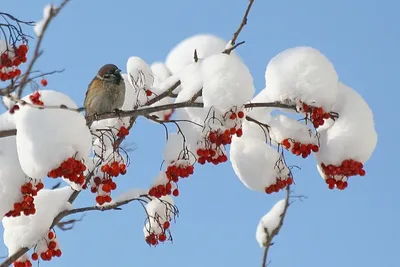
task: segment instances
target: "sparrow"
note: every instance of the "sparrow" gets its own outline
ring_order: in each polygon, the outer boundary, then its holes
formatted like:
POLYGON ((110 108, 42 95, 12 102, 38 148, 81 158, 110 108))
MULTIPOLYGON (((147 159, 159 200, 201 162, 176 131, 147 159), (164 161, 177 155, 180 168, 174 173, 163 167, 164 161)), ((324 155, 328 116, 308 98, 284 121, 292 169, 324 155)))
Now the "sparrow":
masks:
MULTIPOLYGON (((92 80, 87 89, 85 98, 84 103, 84 107, 86 112, 86 116, 95 116, 100 114, 114 111, 122 108, 125 98, 125 83, 120 73, 121 71, 116 65, 112 64, 106 64, 100 68, 96 76, 92 80)), ((88 123, 89 128, 92 123, 88 123)))

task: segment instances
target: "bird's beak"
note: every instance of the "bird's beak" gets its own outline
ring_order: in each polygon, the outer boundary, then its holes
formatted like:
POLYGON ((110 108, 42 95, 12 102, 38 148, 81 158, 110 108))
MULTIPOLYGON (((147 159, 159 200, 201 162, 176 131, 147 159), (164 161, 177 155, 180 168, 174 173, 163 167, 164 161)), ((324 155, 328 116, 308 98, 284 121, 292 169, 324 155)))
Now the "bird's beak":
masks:
POLYGON ((117 69, 116 72, 119 73, 121 72, 121 69, 117 69))

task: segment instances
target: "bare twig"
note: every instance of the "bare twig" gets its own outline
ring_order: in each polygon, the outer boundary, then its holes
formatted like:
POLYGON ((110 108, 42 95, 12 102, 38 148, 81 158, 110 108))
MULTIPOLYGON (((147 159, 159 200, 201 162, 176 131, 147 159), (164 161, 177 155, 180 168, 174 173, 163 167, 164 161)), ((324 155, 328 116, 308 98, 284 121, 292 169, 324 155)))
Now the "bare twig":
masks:
POLYGON ((65 6, 69 1, 70 0, 64 0, 60 5, 59 7, 51 7, 50 13, 48 18, 44 22, 42 30, 35 47, 32 59, 31 60, 24 75, 23 74, 21 84, 18 88, 17 94, 19 99, 21 97, 23 90, 27 83, 27 81, 35 63, 42 53, 42 51, 40 51, 42 41, 46 31, 50 23, 59 13, 65 6))
MULTIPOLYGON (((233 37, 230 43, 233 46, 235 46, 237 38, 238 38, 242 30, 247 23, 247 19, 252 6, 254 2, 254 0, 249 0, 249 2, 244 15, 238 29, 237 30, 233 35, 233 37)), ((223 53, 228 54, 234 49, 229 48, 225 50, 224 49, 223 53)))

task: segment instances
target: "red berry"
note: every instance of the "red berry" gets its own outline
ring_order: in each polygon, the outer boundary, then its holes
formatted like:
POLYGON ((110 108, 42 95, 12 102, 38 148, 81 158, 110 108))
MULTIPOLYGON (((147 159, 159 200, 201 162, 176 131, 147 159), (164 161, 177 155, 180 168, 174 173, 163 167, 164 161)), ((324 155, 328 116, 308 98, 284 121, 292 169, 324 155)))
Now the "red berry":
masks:
POLYGON ((48 237, 50 240, 54 239, 55 235, 54 232, 50 232, 48 233, 48 237))
POLYGON ((33 253, 31 256, 31 257, 33 261, 37 261, 39 257, 37 253, 33 253))
POLYGON ((161 242, 165 242, 166 240, 166 235, 163 233, 159 235, 159 241, 161 242))
POLYGON ((163 228, 165 229, 169 229, 170 225, 170 224, 167 220, 165 223, 164 221, 163 228))
POLYGON ((245 117, 244 116, 244 112, 243 111, 239 111, 238 113, 238 117, 241 118, 245 117))
POLYGON ((179 190, 178 189, 174 189, 172 193, 174 194, 172 195, 176 197, 179 196, 179 190))
POLYGON ((148 97, 152 95, 152 91, 150 90, 146 90, 146 94, 148 97))

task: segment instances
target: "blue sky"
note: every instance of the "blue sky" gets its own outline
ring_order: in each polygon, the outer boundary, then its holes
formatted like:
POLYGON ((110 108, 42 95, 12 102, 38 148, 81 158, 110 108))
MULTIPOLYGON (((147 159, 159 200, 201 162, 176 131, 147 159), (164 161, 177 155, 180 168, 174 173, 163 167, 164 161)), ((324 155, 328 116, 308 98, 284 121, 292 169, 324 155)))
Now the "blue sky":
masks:
MULTIPOLYGON (((400 130, 396 119, 400 79, 398 72, 400 39, 398 11, 400 4, 393 0, 340 0, 330 1, 308 0, 298 1, 292 0, 268 1, 256 0, 247 25, 239 39, 247 42, 238 52, 252 72, 258 91, 265 87, 264 72, 268 60, 282 50, 293 46, 306 45, 318 48, 334 63, 341 80, 355 89, 365 98, 373 110, 378 134, 378 145, 372 157, 366 165, 367 175, 363 178, 354 178, 346 191, 329 191, 317 172, 313 158, 302 160, 292 158, 291 163, 302 166, 302 170, 295 173, 295 193, 308 196, 307 201, 294 203, 290 208, 283 228, 270 252, 271 266, 344 267, 369 266, 398 267, 397 251, 399 236, 398 188, 400 184, 397 171, 399 145, 396 133, 400 130)), ((255 230, 259 220, 283 194, 270 196, 250 191, 243 186, 228 163, 217 167, 209 166, 197 168, 194 176, 181 183, 181 196, 176 200, 181 214, 177 224, 172 226, 174 242, 150 249, 144 241, 142 230, 144 214, 139 204, 132 204, 119 212, 90 213, 71 232, 58 232, 63 252, 63 257, 41 266, 172 266, 176 267, 231 266, 260 266, 262 253, 255 240, 255 230)), ((182 39, 197 33, 212 33, 228 40, 236 29, 247 4, 247 0, 157 1, 121 1, 76 0, 71 2, 53 23, 43 44, 45 53, 36 66, 43 71, 66 68, 64 73, 49 77, 49 88, 68 94, 78 103, 82 104, 87 86, 99 67, 105 63, 114 63, 125 69, 127 57, 140 56, 148 62, 164 60, 169 50, 182 39)), ((147 186, 158 171, 162 158, 164 132, 163 127, 139 120, 128 141, 137 148, 131 155, 132 164, 127 175, 118 179, 119 193, 129 188, 147 186)), ((40 20, 45 1, 12 0, 1 3, 2 10, 26 20, 40 20)), ((76 202, 76 206, 93 205, 94 196, 88 192, 76 202)), ((6 247, 0 246, 0 255, 6 255, 6 247)))

